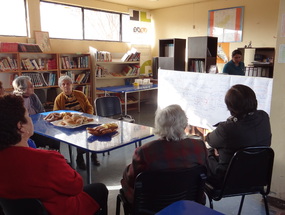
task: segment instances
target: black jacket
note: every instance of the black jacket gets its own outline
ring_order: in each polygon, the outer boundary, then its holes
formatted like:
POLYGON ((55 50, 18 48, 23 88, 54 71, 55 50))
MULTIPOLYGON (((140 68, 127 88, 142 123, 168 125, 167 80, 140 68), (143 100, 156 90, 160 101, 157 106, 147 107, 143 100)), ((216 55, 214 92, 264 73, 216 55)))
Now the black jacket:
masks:
MULTIPOLYGON (((250 146, 271 146, 271 130, 269 118, 268 114, 261 110, 259 110, 252 113, 248 114, 242 119, 238 120, 236 118, 230 117, 227 121, 219 123, 216 129, 212 132, 207 135, 206 140, 211 147, 217 149, 219 154, 216 165, 210 164, 209 166, 212 173, 220 176, 219 179, 224 174, 229 163, 232 157, 236 151, 242 148, 250 146)), ((209 162, 213 162, 213 159, 209 159, 209 162)))

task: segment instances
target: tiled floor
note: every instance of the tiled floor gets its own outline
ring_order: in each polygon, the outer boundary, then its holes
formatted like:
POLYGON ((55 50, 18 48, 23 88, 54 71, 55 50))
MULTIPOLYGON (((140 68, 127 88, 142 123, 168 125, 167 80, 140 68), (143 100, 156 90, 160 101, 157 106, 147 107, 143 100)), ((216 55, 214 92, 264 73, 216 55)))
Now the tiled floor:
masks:
MULTIPOLYGON (((97 167, 93 166, 92 169, 92 178, 93 182, 100 182, 105 183, 109 190, 109 198, 108 202, 109 208, 109 215, 114 215, 116 207, 116 196, 117 196, 123 171, 127 165, 131 162, 132 155, 135 148, 134 144, 129 146, 111 151, 110 155, 106 155, 98 154, 98 159, 101 163, 101 166, 97 167)), ((148 126, 153 126, 154 122, 154 114, 157 107, 153 104, 143 103, 141 108, 141 112, 139 114, 136 110, 128 112, 135 118, 137 124, 142 124, 148 126)), ((246 214, 255 215, 265 215, 264 205, 262 201, 261 195, 252 195, 245 198, 244 206, 241 214, 248 215, 246 214)), ((241 197, 233 197, 231 198, 227 198, 217 202, 214 202, 214 209, 220 212, 228 215, 232 215, 237 214, 240 198, 241 197)), ((270 215, 279 215, 280 213, 277 209, 270 207, 270 215)), ((68 159, 67 148, 65 144, 61 144, 62 152, 68 159)), ((86 171, 77 170, 81 174, 85 181, 86 175, 86 171)), ((152 139, 145 140, 143 143, 150 141, 152 139)), ((208 201, 206 206, 209 206, 208 201)), ((121 215, 123 212, 121 209, 121 215)))

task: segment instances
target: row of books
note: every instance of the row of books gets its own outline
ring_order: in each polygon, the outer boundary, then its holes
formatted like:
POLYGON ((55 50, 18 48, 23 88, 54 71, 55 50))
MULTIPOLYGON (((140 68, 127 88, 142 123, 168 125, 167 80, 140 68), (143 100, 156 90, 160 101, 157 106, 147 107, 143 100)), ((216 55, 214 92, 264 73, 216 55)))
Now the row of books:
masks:
POLYGON ((122 62, 135 61, 140 61, 140 52, 139 52, 134 48, 133 48, 130 50, 126 53, 125 53, 121 59, 122 62))
POLYGON ((95 48, 93 52, 94 52, 95 61, 100 62, 112 62, 112 56, 110 52, 106 51, 99 51, 96 49, 95 48))
POLYGON ((19 43, 5 42, 1 42, 0 45, 0 52, 33 52, 42 52, 38 44, 19 43))
POLYGON ((126 65, 123 69, 122 74, 126 76, 138 76, 140 72, 140 66, 138 65, 126 65))
POLYGON ((123 71, 117 72, 109 72, 108 69, 102 66, 97 66, 96 69, 96 77, 100 78, 101 77, 115 77, 132 76, 138 76, 140 72, 140 66, 138 65, 127 65, 121 70, 123 71))
POLYGON ((22 75, 28 76, 30 77, 32 82, 35 87, 53 86, 56 84, 57 75, 54 73, 48 72, 40 73, 42 72, 38 73, 32 72, 34 73, 25 73, 22 75))
POLYGON ((85 85, 83 86, 76 86, 75 89, 78 90, 82 91, 89 99, 91 96, 91 90, 90 85, 85 85))
POLYGON ((72 78, 73 83, 78 84, 89 83, 90 81, 90 71, 86 71, 79 73, 74 72, 76 71, 67 71, 63 73, 60 74, 63 75, 67 75, 72 78))
POLYGON ((57 69, 57 64, 56 59, 52 59, 42 58, 34 59, 26 58, 21 60, 21 69, 24 70, 50 70, 57 69))
POLYGON ((205 62, 202 60, 191 60, 190 62, 189 60, 190 66, 190 71, 195 72, 203 73, 207 72, 205 70, 205 62))
POLYGON ((18 69, 18 67, 17 60, 14 58, 10 58, 8 55, 7 57, 0 59, 0 71, 16 70, 18 69))
POLYGON ((269 68, 267 67, 246 67, 245 76, 263 77, 270 77, 269 70, 269 68))
POLYGON ((64 69, 81 68, 89 68, 89 56, 72 57, 68 56, 62 56, 61 59, 61 68, 64 69))

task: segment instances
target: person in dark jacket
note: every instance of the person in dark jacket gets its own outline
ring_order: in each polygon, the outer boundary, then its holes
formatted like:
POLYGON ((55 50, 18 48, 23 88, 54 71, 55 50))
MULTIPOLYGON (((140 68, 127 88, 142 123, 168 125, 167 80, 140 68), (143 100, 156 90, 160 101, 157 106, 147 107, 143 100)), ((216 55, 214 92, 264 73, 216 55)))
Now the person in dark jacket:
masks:
POLYGON ((235 152, 240 149, 251 146, 271 146, 271 128, 268 114, 262 110, 257 110, 257 101, 256 96, 253 90, 247 86, 238 84, 231 87, 226 94, 225 98, 225 102, 231 115, 227 120, 218 124, 216 129, 206 136, 206 141, 211 147, 208 151, 208 169, 210 174, 208 180, 217 185, 223 178, 230 161, 235 152))

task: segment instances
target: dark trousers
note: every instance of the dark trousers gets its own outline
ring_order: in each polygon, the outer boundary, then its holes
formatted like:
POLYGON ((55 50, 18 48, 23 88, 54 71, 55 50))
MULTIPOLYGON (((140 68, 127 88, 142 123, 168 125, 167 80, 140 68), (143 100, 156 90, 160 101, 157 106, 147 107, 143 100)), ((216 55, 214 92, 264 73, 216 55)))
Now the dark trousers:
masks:
POLYGON ((83 189, 84 191, 85 192, 95 200, 100 206, 100 212, 96 212, 96 214, 101 215, 107 215, 108 213, 108 194, 109 192, 107 188, 104 184, 100 183, 92 183, 94 184, 85 185, 83 189))
MULTIPOLYGON (((85 150, 81 148, 77 148, 77 156, 83 156, 84 152, 85 153, 87 152, 85 150)), ((92 158, 97 160, 97 154, 96 153, 92 153, 92 158)))

